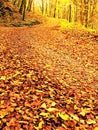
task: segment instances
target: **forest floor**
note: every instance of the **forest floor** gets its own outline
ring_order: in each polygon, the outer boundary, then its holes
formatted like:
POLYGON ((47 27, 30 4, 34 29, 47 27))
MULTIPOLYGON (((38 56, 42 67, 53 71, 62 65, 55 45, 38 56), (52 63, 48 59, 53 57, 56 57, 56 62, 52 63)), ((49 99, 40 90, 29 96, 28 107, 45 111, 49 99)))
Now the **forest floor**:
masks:
POLYGON ((80 30, 61 30, 58 25, 50 26, 41 24, 29 27, 0 27, 0 129, 3 130, 65 130, 98 130, 98 35, 86 31, 80 30))

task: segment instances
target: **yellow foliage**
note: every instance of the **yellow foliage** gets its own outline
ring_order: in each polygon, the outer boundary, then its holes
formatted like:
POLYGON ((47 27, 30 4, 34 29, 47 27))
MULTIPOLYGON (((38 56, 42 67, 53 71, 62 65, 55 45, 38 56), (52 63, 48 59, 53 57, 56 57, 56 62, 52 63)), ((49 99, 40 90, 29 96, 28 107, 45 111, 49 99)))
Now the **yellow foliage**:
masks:
POLYGON ((8 112, 3 109, 4 110, 0 110, 0 117, 1 119, 7 115, 8 115, 8 112))
POLYGON ((91 119, 90 118, 87 122, 87 124, 90 124, 88 125, 92 124, 96 124, 96 121, 91 119))
POLYGON ((61 119, 65 121, 69 119, 69 115, 68 114, 58 113, 58 115, 61 119))
POLYGON ((98 130, 98 127, 95 127, 94 130, 98 130))

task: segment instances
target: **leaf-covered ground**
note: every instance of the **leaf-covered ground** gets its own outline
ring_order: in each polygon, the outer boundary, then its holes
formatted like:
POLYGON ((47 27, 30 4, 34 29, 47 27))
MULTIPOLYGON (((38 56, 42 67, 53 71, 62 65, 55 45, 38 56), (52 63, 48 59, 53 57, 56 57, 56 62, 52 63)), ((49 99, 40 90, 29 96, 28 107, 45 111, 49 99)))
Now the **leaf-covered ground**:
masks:
POLYGON ((98 35, 92 34, 88 32, 76 30, 65 31, 59 30, 59 26, 50 27, 46 27, 42 25, 38 25, 33 27, 22 27, 18 28, 4 27, 0 27, 0 129, 3 130, 98 130, 98 35))

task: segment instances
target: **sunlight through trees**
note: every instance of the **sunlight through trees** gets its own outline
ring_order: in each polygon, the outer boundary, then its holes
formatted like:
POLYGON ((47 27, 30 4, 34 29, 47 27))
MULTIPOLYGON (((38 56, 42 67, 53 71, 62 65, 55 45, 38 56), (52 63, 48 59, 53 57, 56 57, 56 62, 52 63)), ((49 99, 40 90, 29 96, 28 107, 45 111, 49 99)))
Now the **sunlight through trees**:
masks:
POLYGON ((86 27, 95 28, 96 28, 98 19, 98 1, 96 0, 8 0, 11 2, 15 5, 19 7, 19 11, 22 15, 23 13, 23 18, 21 19, 25 20, 25 16, 26 10, 34 12, 41 13, 41 14, 46 16, 51 17, 62 19, 65 19, 69 21, 67 22, 77 22, 81 24, 86 27), (96 23, 93 22, 95 21, 96 23))

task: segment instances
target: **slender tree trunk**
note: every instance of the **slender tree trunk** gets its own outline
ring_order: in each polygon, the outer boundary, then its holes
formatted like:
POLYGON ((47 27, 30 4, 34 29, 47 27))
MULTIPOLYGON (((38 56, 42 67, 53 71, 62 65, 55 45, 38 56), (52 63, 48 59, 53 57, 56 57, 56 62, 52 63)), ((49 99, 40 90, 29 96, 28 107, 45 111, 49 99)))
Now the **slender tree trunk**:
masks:
POLYGON ((14 0, 13 4, 16 5, 17 1, 18 0, 14 0))
POLYGON ((24 0, 23 11, 23 15, 22 20, 24 21, 25 20, 26 8, 26 0, 24 0))
POLYGON ((88 6, 89 0, 84 0, 84 4, 85 8, 84 13, 84 26, 87 27, 88 25, 88 6))
POLYGON ((71 3, 69 6, 69 22, 71 22, 71 3))
POLYGON ((20 7, 21 5, 21 0, 18 0, 17 6, 20 7))
POLYGON ((46 1, 45 10, 45 14, 48 14, 48 3, 46 1))
POLYGON ((23 12, 24 0, 22 0, 21 3, 20 10, 19 8, 19 13, 22 14, 23 12))
POLYGON ((79 13, 80 17, 80 22, 83 26, 84 17, 83 10, 80 6, 80 15, 79 13))
POLYGON ((30 11, 31 11, 33 0, 29 0, 27 10, 30 11))
POLYGON ((49 16, 53 15, 52 14, 52 4, 51 0, 49 0, 49 16))
POLYGON ((24 22, 25 18, 26 8, 26 0, 22 0, 21 3, 20 10, 19 8, 19 13, 23 14, 22 15, 22 19, 24 22))
POLYGON ((32 1, 33 7, 33 14, 35 11, 35 5, 34 0, 32 1))
POLYGON ((74 22, 77 22, 78 19, 77 18, 78 9, 77 8, 77 4, 74 8, 74 22))
POLYGON ((56 17, 56 10, 57 0, 55 0, 54 9, 54 13, 53 17, 56 17))
POLYGON ((44 0, 42 0, 42 14, 44 14, 44 0))

